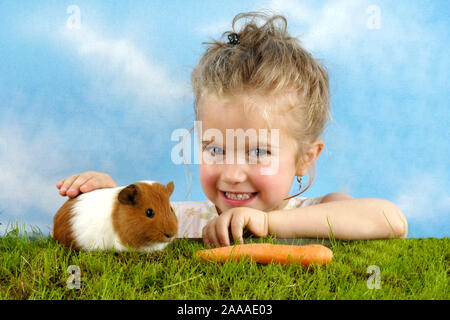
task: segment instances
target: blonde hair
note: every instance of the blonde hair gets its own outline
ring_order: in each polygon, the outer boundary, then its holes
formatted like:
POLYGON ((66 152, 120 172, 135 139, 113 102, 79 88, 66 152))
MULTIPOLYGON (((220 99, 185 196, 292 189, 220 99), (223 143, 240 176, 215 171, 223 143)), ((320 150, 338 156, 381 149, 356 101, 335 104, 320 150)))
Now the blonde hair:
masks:
MULTIPOLYGON (((276 111, 285 115, 287 132, 295 139, 298 159, 305 151, 307 146, 321 136, 329 118, 332 118, 329 106, 329 85, 327 72, 312 55, 301 46, 299 39, 290 36, 287 30, 287 19, 281 15, 271 15, 261 12, 250 12, 236 15, 232 23, 232 31, 223 32, 222 37, 236 34, 239 40, 238 44, 228 41, 220 41, 204 42, 209 46, 192 73, 192 83, 195 100, 194 108, 197 121, 199 116, 198 103, 203 94, 213 94, 224 96, 249 93, 259 93, 269 95, 294 90, 298 99, 286 106, 277 106, 278 110, 273 106, 259 106, 257 111, 269 124, 271 114, 276 111), (244 23, 239 29, 235 28, 242 19, 244 23)), ((309 185, 302 193, 312 184, 311 173, 309 185)))

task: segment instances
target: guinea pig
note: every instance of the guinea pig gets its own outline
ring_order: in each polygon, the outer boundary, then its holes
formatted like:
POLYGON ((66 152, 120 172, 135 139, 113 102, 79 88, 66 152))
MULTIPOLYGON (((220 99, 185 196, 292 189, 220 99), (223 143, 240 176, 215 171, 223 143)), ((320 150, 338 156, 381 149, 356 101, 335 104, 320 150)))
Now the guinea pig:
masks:
POLYGON ((177 219, 169 200, 174 188, 173 182, 169 182, 166 186, 154 181, 140 181, 125 187, 108 188, 95 190, 78 196, 65 202, 55 215, 51 236, 58 242, 67 247, 77 250, 111 250, 122 251, 132 249, 143 252, 149 252, 165 248, 175 237, 178 231, 178 224, 177 219))

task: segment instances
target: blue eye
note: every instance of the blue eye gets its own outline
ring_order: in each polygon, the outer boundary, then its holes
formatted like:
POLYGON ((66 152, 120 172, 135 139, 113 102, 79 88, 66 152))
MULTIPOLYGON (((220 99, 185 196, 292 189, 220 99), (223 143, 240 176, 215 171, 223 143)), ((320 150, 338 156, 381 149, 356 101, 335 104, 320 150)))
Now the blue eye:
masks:
POLYGON ((269 152, 268 151, 264 149, 256 148, 257 149, 252 149, 250 152, 251 154, 251 151, 255 151, 257 150, 258 152, 257 151, 255 156, 258 157, 265 156, 269 154, 269 152))
POLYGON ((222 149, 218 147, 211 146, 211 147, 208 146, 203 149, 205 150, 211 150, 213 151, 209 151, 214 155, 220 154, 223 155, 223 149, 222 149))

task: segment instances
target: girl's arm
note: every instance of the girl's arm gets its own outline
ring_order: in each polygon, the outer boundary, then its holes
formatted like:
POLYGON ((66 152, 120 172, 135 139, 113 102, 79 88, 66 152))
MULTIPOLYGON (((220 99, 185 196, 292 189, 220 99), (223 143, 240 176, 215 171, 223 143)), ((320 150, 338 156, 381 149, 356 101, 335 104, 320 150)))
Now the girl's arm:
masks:
POLYGON ((297 208, 289 210, 281 210, 273 211, 268 213, 268 232, 281 238, 332 238, 347 240, 370 239, 403 238, 407 236, 407 222, 401 210, 393 203, 387 200, 371 198, 351 199, 335 201, 324 201, 325 197, 320 204, 297 208))
POLYGON ((324 203, 333 201, 344 200, 354 199, 353 197, 345 193, 337 192, 333 193, 330 193, 326 195, 321 199, 320 203, 324 203))

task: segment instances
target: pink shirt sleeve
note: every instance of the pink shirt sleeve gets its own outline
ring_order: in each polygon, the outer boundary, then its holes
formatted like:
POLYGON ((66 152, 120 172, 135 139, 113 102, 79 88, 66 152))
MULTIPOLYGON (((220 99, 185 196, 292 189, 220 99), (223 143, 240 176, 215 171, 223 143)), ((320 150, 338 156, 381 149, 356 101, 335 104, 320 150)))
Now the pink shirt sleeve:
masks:
POLYGON ((319 204, 323 197, 312 198, 302 197, 298 197, 290 199, 288 205, 283 209, 291 209, 301 207, 306 207, 312 205, 319 204))
POLYGON ((178 238, 202 238, 202 229, 211 220, 218 216, 217 211, 214 204, 208 200, 206 201, 194 201, 170 202, 178 219, 178 238))

